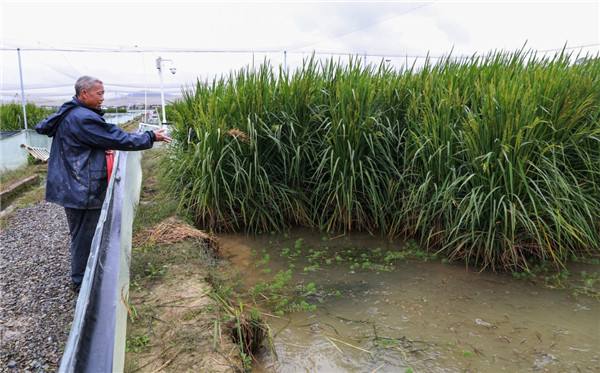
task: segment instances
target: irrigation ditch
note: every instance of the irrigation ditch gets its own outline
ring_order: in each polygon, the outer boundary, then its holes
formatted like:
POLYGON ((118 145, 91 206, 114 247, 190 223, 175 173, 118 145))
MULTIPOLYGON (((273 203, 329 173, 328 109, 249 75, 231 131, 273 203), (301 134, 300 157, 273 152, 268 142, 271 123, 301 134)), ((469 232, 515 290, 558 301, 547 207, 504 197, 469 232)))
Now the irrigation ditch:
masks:
POLYGON ((594 258, 582 259, 559 271, 550 265, 536 267, 527 272, 498 273, 466 267, 461 263, 450 263, 445 257, 423 249, 415 241, 395 240, 360 233, 334 234, 306 229, 293 229, 259 234, 221 233, 210 235, 194 228, 191 218, 177 214, 177 201, 169 197, 159 176, 165 154, 153 150, 145 152, 143 163, 144 175, 140 205, 136 218, 131 273, 130 302, 126 363, 126 372, 181 371, 296 371, 301 370, 335 372, 362 371, 497 371, 499 367, 508 371, 583 371, 595 369, 600 357, 595 348, 599 342, 597 314, 600 310, 600 264, 594 258))

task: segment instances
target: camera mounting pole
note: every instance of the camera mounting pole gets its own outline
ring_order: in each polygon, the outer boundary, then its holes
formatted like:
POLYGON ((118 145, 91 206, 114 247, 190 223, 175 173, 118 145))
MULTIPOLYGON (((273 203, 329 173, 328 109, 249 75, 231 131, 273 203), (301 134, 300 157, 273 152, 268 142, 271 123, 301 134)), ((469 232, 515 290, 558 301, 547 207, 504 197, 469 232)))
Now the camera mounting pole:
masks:
MULTIPOLYGON (((158 71, 160 80, 161 99, 162 111, 162 121, 161 125, 165 124, 166 122, 165 100, 164 95, 164 87, 162 71, 163 63, 166 62, 172 62, 172 60, 168 59, 163 59, 163 58, 159 56, 156 60, 156 67, 158 71)), ((175 67, 171 67, 170 70, 173 75, 176 71, 175 67)))

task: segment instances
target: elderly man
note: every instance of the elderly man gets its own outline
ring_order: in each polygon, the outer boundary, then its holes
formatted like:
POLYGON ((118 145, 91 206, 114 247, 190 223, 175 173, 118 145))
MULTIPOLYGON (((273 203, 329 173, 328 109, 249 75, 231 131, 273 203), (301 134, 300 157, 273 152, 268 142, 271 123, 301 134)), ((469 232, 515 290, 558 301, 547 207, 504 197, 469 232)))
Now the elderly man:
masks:
POLYGON ((105 152, 110 149, 131 151, 149 149, 155 141, 171 142, 171 138, 166 135, 163 130, 134 134, 125 132, 114 124, 109 124, 104 120, 101 105, 104 99, 104 88, 101 80, 84 75, 75 82, 75 97, 62 105, 58 111, 39 123, 36 127, 37 132, 53 138, 48 167, 48 173, 46 189, 46 200, 64 206, 71 237, 71 269, 72 289, 78 291, 82 281, 90 251, 90 247, 108 185, 107 164, 105 152))

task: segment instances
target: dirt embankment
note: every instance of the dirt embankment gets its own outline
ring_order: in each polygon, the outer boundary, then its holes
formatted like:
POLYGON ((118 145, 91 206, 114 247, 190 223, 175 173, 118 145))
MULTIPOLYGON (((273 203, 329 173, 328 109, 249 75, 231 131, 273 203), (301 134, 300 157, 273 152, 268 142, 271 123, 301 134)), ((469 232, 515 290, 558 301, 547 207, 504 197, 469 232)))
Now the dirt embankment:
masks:
POLYGON ((157 171, 160 166, 160 150, 146 151, 142 162, 143 172, 142 192, 134 226, 131 272, 129 320, 128 324, 125 372, 233 372, 241 370, 238 349, 221 323, 218 306, 210 295, 213 289, 206 279, 216 262, 216 253, 218 246, 212 236, 198 230, 175 217, 175 203, 162 193, 157 177, 157 171))

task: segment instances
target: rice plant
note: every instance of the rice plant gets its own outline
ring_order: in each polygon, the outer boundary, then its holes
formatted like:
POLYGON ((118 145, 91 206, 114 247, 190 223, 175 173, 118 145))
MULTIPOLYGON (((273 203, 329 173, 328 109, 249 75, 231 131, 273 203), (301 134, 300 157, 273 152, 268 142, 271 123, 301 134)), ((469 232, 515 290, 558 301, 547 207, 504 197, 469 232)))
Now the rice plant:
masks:
POLYGON ((255 70, 247 68, 185 90, 183 99, 172 106, 175 143, 170 149, 165 168, 170 191, 178 197, 180 208, 191 213, 198 225, 218 230, 268 231, 299 225, 330 231, 366 231, 388 235, 414 237, 428 247, 477 266, 509 269, 524 268, 531 262, 550 261, 560 266, 572 255, 598 254, 600 245, 600 59, 590 57, 575 65, 570 54, 562 53, 544 59, 524 50, 510 53, 498 52, 461 61, 449 59, 399 71, 382 65, 364 65, 360 59, 319 62, 311 57, 294 73, 274 68, 267 61, 255 70))
MULTIPOLYGON (((22 105, 18 103, 8 103, 0 105, 0 130, 5 131, 16 131, 24 129, 22 105)), ((32 103, 26 103, 26 110, 28 126, 31 130, 37 123, 53 112, 53 110, 37 106, 32 103)))

